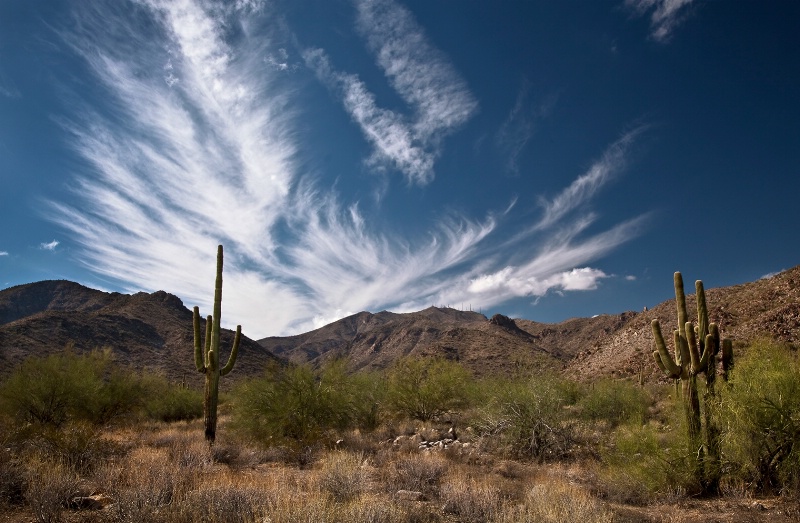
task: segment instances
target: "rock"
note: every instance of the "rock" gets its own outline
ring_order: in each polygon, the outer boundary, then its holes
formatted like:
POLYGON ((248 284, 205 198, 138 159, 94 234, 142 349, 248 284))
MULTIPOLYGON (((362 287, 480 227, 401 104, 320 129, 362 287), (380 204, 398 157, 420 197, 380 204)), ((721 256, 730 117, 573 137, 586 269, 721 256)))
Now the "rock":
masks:
POLYGON ((501 314, 495 314, 489 319, 489 323, 502 327, 510 329, 516 329, 518 328, 516 324, 513 320, 508 317, 501 314))
POLYGON ((422 492, 416 491, 402 490, 398 490, 395 496, 398 499, 409 501, 424 501, 425 498, 422 492))
POLYGON ((400 446, 407 442, 408 442, 412 439, 407 436, 403 435, 400 435, 394 439, 393 444, 395 446, 400 446))

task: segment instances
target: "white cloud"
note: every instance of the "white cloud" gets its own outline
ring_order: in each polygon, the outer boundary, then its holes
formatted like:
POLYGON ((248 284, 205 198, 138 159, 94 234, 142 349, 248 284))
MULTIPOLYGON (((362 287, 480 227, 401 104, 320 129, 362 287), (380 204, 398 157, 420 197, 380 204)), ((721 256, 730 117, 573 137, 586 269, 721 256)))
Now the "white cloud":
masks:
POLYGON ((434 178, 434 163, 439 154, 440 143, 445 136, 458 128, 474 114, 478 105, 465 83, 441 51, 430 44, 424 32, 407 10, 392 0, 356 0, 358 15, 357 25, 392 87, 411 109, 412 115, 407 115, 377 106, 374 95, 357 75, 335 71, 326 52, 321 49, 309 49, 304 52, 305 61, 323 83, 327 84, 341 97, 344 107, 361 129, 365 137, 375 149, 368 163, 373 167, 387 165, 402 172, 410 183, 425 185, 434 178))
MULTIPOLYGON (((404 236, 391 229, 380 229, 380 213, 335 193, 307 175, 296 128, 306 125, 292 85, 282 89, 283 72, 264 61, 265 55, 281 56, 262 32, 237 34, 235 41, 227 40, 225 28, 239 22, 244 12, 200 0, 138 1, 136 17, 103 3, 76 3, 81 21, 65 37, 109 94, 108 105, 88 99, 65 124, 73 147, 87 165, 73 182, 75 202, 54 202, 51 215, 71 234, 83 262, 97 274, 121 282, 128 291, 162 289, 178 294, 187 305, 210 310, 217 243, 225 246, 224 322, 229 326, 242 323, 245 334, 255 338, 303 331, 352 311, 389 309, 401 311, 423 308, 433 303, 468 303, 485 308, 521 294, 591 289, 605 274, 588 265, 637 233, 641 218, 588 236, 592 216, 573 217, 570 211, 593 196, 595 189, 576 189, 545 207, 549 227, 524 231, 516 237, 512 256, 498 234, 510 209, 478 219, 445 213, 431 220, 423 232, 404 236), (167 72, 178 81, 164 81, 167 72)), ((427 65, 447 63, 426 43, 432 62, 396 42, 403 35, 412 35, 418 44, 427 42, 409 15, 391 2, 361 3, 360 21, 388 13, 387 36, 373 35, 368 28, 361 28, 395 89, 414 111, 409 117, 377 107, 374 97, 356 75, 334 72, 324 51, 306 50, 306 62, 342 95, 345 105, 375 147, 374 162, 391 162, 416 184, 431 180, 439 140, 466 119, 476 104, 460 82, 447 92, 454 73, 446 67, 435 75, 427 65), (449 101, 437 96, 424 101, 413 92, 423 77, 450 94, 449 101)), ((615 145, 607 155, 622 164, 628 146, 615 145)), ((242 4, 249 18, 252 8, 269 9, 268 4, 242 4)))
POLYGON ((606 150, 600 160, 594 163, 587 172, 574 180, 572 184, 550 201, 542 199, 541 204, 545 212, 535 228, 542 229, 549 227, 558 222, 567 214, 592 198, 598 190, 602 187, 617 173, 625 167, 628 150, 638 135, 642 133, 647 127, 641 126, 631 131, 626 133, 606 150))
POLYGON ((637 235, 641 229, 645 217, 641 217, 616 226, 610 230, 586 239, 576 241, 580 227, 575 227, 571 233, 555 238, 545 244, 541 251, 525 263, 518 266, 508 266, 498 271, 479 275, 469 281, 466 289, 473 303, 477 301, 486 307, 498 304, 512 298, 525 296, 540 297, 551 291, 575 291, 595 289, 601 279, 608 277, 602 270, 589 267, 574 268, 600 257, 637 235))
POLYGON ((519 91, 513 107, 499 128, 495 136, 495 142, 503 154, 507 158, 506 165, 507 169, 513 174, 519 174, 519 157, 534 133, 536 121, 546 116, 551 112, 556 100, 554 96, 547 97, 538 107, 534 107, 530 99, 530 88, 529 83, 525 81, 519 91))
POLYGON ((60 242, 56 240, 52 240, 54 241, 43 243, 42 243, 38 246, 43 250, 54 251, 59 244, 60 242))
POLYGON ((650 12, 651 28, 651 37, 658 42, 664 42, 668 41, 676 27, 682 22, 685 16, 685 8, 691 4, 694 0, 625 0, 624 5, 635 12, 640 16, 643 16, 650 12))
POLYGON ((0 251, 0 256, 7 256, 10 254, 6 251, 0 251))

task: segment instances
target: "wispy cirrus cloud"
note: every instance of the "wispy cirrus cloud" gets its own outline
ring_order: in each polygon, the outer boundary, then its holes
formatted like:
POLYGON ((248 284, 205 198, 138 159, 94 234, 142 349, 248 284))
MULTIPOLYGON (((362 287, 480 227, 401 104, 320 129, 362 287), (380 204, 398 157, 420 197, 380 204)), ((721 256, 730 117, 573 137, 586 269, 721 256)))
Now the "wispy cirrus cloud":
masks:
MULTIPOLYGON (((303 148, 295 129, 305 123, 301 102, 292 98, 296 86, 280 84, 288 75, 263 59, 275 53, 263 30, 249 31, 256 15, 270 17, 268 3, 140 0, 132 3, 76 3, 78 23, 62 35, 84 62, 108 97, 87 99, 62 123, 86 168, 74 176, 75 200, 52 203, 52 218, 69 231, 83 262, 97 274, 118 281, 129 291, 163 289, 180 295, 187 303, 209 310, 217 244, 225 245, 224 321, 242 324, 250 337, 301 332, 359 310, 411 310, 435 303, 480 302, 488 307, 515 296, 539 296, 551 289, 565 291, 590 289, 606 275, 588 265, 638 233, 641 218, 589 235, 590 217, 570 212, 595 194, 586 188, 542 206, 547 225, 516 234, 512 258, 504 248, 505 218, 512 209, 475 219, 452 213, 435 215, 421 233, 403 234, 384 225, 380 209, 368 208, 304 173, 303 148)), ((418 78, 429 78, 433 89, 447 87, 455 74, 445 67, 443 76, 434 76, 420 55, 403 51, 399 35, 417 34, 418 43, 426 40, 408 13, 393 2, 359 3, 360 25, 380 17, 388 36, 373 35, 368 27, 360 28, 394 87, 412 110, 410 117, 380 108, 358 76, 334 71, 324 51, 306 50, 305 61, 341 95, 350 113, 370 139, 382 161, 394 161, 413 183, 429 182, 441 138, 462 124, 477 104, 458 81, 447 98, 424 99, 415 90, 428 88, 418 78)), ((617 163, 624 163, 627 146, 619 146, 617 163)), ((429 49, 433 64, 442 57, 429 49)))
POLYGON ((651 38, 659 42, 664 42, 668 41, 676 27, 684 20, 686 9, 694 0, 625 0, 624 5, 627 8, 634 11, 638 16, 644 16, 650 13, 651 29, 651 38))
POLYGON ((495 136, 495 143, 506 158, 506 168, 513 174, 519 174, 519 157, 534 134, 536 122, 550 113, 557 98, 553 96, 548 97, 537 107, 532 104, 530 92, 530 85, 528 81, 524 81, 518 93, 513 107, 499 128, 495 136))
POLYGON ((39 244, 39 248, 42 250, 50 251, 54 251, 60 243, 60 242, 56 240, 52 240, 51 242, 44 242, 39 244))
POLYGON ((379 107, 367 85, 356 75, 335 70, 326 52, 317 48, 310 48, 303 53, 306 63, 341 99, 343 105, 375 149, 368 163, 373 167, 387 165, 402 172, 410 183, 425 185, 435 178, 434 163, 439 154, 441 140, 466 122, 477 111, 478 104, 466 84, 444 54, 432 45, 409 11, 392 0, 356 0, 357 15, 357 27, 366 39, 368 48, 374 53, 377 65, 382 69, 390 85, 409 107, 411 115, 379 107))
POLYGON ((6 251, 0 251, 0 256, 9 256, 9 253, 6 251))
POLYGON ((542 217, 536 226, 537 230, 549 227, 558 222, 566 215, 593 197, 597 191, 601 188, 625 167, 629 149, 639 135, 646 130, 647 126, 640 126, 626 133, 606 150, 600 159, 591 166, 587 172, 577 178, 566 188, 551 200, 541 199, 540 202, 544 212, 542 217))

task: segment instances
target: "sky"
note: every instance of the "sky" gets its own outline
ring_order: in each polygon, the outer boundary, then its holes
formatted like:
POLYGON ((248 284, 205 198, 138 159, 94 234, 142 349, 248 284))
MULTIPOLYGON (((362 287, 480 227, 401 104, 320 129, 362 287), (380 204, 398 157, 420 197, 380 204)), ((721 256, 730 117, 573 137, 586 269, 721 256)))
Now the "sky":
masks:
POLYGON ((707 288, 748 282, 800 264, 800 30, 800 1, 607 0, 115 0, 1 0, 0 17, 0 289, 40 280, 67 279, 109 292, 169 291, 207 315, 213 298, 216 245, 224 245, 223 325, 241 324, 250 338, 301 333, 363 310, 409 312, 435 305, 548 322, 649 308, 673 296, 672 273, 678 269, 689 282, 702 278, 707 288))

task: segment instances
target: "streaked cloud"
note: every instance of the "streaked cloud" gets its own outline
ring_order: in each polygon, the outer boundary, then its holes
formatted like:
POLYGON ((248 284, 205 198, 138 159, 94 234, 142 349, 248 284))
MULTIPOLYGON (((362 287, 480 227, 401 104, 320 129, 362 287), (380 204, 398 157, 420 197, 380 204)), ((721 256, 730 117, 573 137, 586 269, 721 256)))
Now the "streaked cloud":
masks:
POLYGON ((495 142, 506 159, 506 168, 513 174, 519 174, 519 158, 535 131, 535 126, 538 120, 547 116, 551 111, 556 101, 556 97, 550 96, 537 106, 531 102, 530 85, 528 81, 524 81, 517 95, 514 105, 508 115, 499 128, 495 136, 495 142))
POLYGON ((541 297, 549 292, 591 290, 596 288, 600 280, 609 277, 601 270, 585 266, 586 263, 599 258, 641 233, 647 217, 642 216, 618 225, 610 230, 585 238, 580 238, 579 234, 584 228, 585 224, 576 224, 564 234, 551 237, 545 240, 542 248, 523 264, 514 266, 507 266, 499 270, 478 275, 469 280, 467 288, 471 303, 480 303, 485 307, 495 305, 516 297, 541 297))
POLYGON ((686 15, 686 9, 694 0, 625 0, 624 6, 633 11, 639 16, 646 16, 649 12, 651 24, 651 38, 659 42, 664 42, 668 41, 676 27, 683 21, 686 15))
POLYGON ((645 130, 647 126, 640 126, 626 133, 606 150, 600 159, 591 166, 588 171, 576 179, 565 189, 551 200, 541 199, 540 203, 544 211, 543 215, 535 228, 543 229, 551 226, 559 221, 566 215, 593 197, 597 191, 625 167, 629 149, 637 137, 645 130))
POLYGON ((40 243, 39 248, 43 250, 52 251, 54 251, 56 248, 60 243, 60 242, 56 240, 52 240, 54 241, 40 243))
POLYGON ((368 162, 374 169, 384 166, 401 171, 411 184, 425 185, 435 178, 434 163, 439 154, 442 139, 465 123, 477 111, 478 104, 466 84, 444 54, 432 45, 409 11, 392 0, 356 0, 357 26, 391 86, 410 109, 410 115, 379 107, 376 102, 375 96, 357 75, 338 71, 331 65, 331 60, 323 49, 311 48, 304 52, 305 63, 339 96, 346 110, 361 129, 365 137, 375 148, 368 162))
MULTIPOLYGON (((224 323, 242 323, 245 334, 254 338, 305 331, 349 313, 364 310, 414 310, 435 303, 470 303, 488 308, 513 297, 592 289, 607 275, 589 265, 638 233, 644 218, 637 218, 604 231, 592 231, 593 215, 576 213, 624 162, 635 133, 612 144, 598 163, 609 166, 588 172, 552 200, 543 203, 543 225, 518 232, 507 228, 514 206, 475 219, 444 210, 410 234, 386 227, 380 208, 367 206, 306 173, 303 144, 296 129, 308 124, 295 92, 298 86, 279 82, 291 77, 263 57, 283 55, 266 33, 243 31, 231 40, 226 28, 248 23, 253 9, 270 10, 270 3, 241 2, 232 8, 226 2, 141 0, 118 10, 105 3, 75 4, 80 22, 62 35, 111 97, 109 103, 86 99, 63 124, 70 134, 71 145, 87 166, 74 177, 75 202, 53 202, 50 216, 69 232, 81 260, 97 274, 119 282, 128 291, 163 289, 178 294, 187 305, 210 311, 217 243, 225 247, 224 323)), ((477 108, 476 100, 404 8, 388 1, 358 2, 358 26, 390 83, 410 109, 409 116, 378 107, 374 96, 357 75, 335 71, 325 50, 306 49, 303 60, 338 96, 374 148, 371 166, 391 164, 415 184, 430 182, 442 138, 462 125, 477 108), (368 26, 382 23, 380 34, 368 26)))

